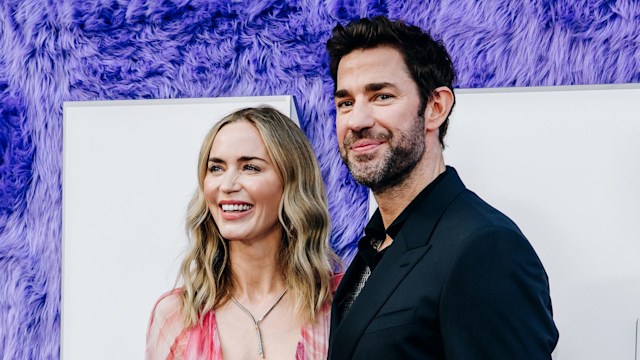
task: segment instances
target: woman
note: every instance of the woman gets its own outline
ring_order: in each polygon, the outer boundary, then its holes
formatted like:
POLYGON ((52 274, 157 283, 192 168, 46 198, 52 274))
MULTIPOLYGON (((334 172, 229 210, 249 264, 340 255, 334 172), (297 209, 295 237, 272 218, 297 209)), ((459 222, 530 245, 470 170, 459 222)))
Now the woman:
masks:
POLYGON ((330 299, 339 279, 331 274, 338 260, 328 245, 329 218, 323 184, 313 152, 302 131, 287 117, 269 107, 241 109, 224 118, 211 129, 201 147, 198 165, 199 188, 189 204, 187 227, 193 243, 181 267, 182 287, 169 292, 159 299, 152 314, 147 335, 146 359, 152 359, 326 359, 330 313, 330 299))

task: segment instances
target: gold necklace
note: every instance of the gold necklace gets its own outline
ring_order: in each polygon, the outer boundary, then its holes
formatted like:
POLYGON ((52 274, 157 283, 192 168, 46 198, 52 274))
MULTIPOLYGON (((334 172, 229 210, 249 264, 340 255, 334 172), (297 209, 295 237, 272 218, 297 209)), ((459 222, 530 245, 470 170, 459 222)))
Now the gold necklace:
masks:
POLYGON ((258 339, 258 354, 261 358, 265 358, 264 353, 261 332, 259 325, 276 306, 282 299, 287 291, 287 287, 279 297, 274 303, 260 319, 256 320, 254 316, 252 315, 250 311, 243 306, 231 295, 232 302, 248 315, 251 319, 253 321, 256 332, 258 339))

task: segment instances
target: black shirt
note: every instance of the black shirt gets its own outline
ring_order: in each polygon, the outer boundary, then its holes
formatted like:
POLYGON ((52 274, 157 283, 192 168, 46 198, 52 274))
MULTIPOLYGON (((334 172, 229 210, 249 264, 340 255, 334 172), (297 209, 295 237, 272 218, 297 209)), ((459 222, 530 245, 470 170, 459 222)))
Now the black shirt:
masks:
POLYGON ((445 171, 424 188, 409 204, 385 231, 384 224, 379 209, 374 214, 365 229, 365 235, 359 240, 358 247, 359 250, 356 256, 362 257, 366 266, 361 270, 360 279, 352 285, 348 295, 338 306, 340 317, 343 318, 359 294, 366 282, 368 278, 382 258, 388 248, 378 251, 375 244, 380 244, 388 235, 393 239, 399 232, 416 207, 427 197, 432 193, 440 181, 454 170, 448 166, 445 171))
POLYGON ((418 204, 422 203, 425 198, 432 192, 441 180, 453 171, 451 167, 447 166, 444 172, 437 177, 422 190, 409 204, 392 223, 389 227, 385 230, 383 221, 379 209, 373 215, 365 229, 365 235, 359 240, 358 247, 359 251, 357 256, 362 256, 365 262, 369 267, 373 271, 385 252, 387 248, 377 252, 374 244, 384 240, 387 234, 392 240, 397 235, 406 221, 412 213, 418 204))

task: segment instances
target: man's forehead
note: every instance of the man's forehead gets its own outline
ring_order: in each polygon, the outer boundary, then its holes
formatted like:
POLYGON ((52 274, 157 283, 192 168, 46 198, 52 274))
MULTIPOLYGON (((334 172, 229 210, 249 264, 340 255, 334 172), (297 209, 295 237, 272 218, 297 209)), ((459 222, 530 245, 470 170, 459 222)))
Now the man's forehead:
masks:
POLYGON ((412 82, 413 80, 407 70, 403 68, 397 68, 395 69, 387 69, 383 71, 369 71, 366 69, 357 69, 352 72, 344 72, 337 77, 336 84, 336 90, 353 91, 367 91, 365 92, 375 91, 387 88, 398 88, 402 87, 402 83, 412 82))
POLYGON ((383 47, 379 47, 368 49, 357 49, 343 56, 338 65, 338 72, 339 70, 358 65, 373 66, 384 64, 395 63, 405 65, 404 59, 401 53, 397 49, 385 46, 383 47))
POLYGON ((337 76, 337 82, 346 81, 355 81, 360 84, 386 82, 391 83, 398 80, 397 77, 403 74, 409 75, 407 66, 401 54, 395 49, 388 47, 380 47, 371 49, 363 49, 355 50, 343 57, 338 65, 337 76))

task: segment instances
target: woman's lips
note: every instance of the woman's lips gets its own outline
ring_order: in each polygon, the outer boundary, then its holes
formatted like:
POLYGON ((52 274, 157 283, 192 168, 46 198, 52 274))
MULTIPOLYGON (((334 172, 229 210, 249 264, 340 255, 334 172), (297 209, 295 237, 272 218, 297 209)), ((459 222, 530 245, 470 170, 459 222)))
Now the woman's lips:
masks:
POLYGON ((219 207, 221 210, 221 215, 223 219, 228 220, 235 220, 241 218, 245 216, 253 209, 254 205, 246 202, 240 201, 228 200, 224 200, 219 202, 219 207))

